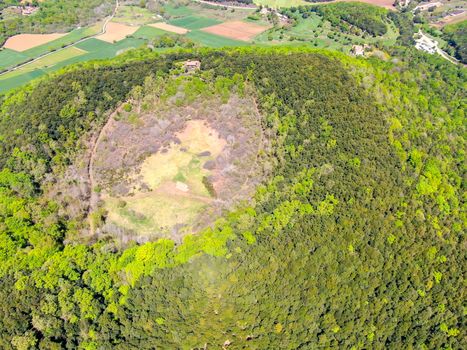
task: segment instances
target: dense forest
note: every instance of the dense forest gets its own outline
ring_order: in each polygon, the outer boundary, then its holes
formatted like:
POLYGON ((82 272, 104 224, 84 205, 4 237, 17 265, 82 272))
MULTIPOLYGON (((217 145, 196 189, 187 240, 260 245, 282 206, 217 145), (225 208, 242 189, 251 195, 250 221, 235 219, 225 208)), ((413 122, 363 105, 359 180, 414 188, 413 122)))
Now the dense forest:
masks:
POLYGON ((328 21, 334 26, 339 28, 344 32, 351 32, 355 29, 368 33, 373 36, 377 36, 384 35, 387 31, 388 11, 382 8, 362 3, 334 3, 323 6, 318 5, 310 6, 299 6, 280 10, 287 16, 294 18, 296 13, 300 14, 303 18, 307 18, 311 13, 315 12, 328 21))
POLYGON ((443 28, 444 39, 448 41, 448 45, 454 49, 454 56, 460 61, 465 64, 467 64, 467 21, 465 21, 455 24, 449 25, 443 28))
POLYGON ((465 70, 414 51, 402 51, 394 62, 355 59, 337 53, 299 49, 188 50, 158 55, 147 50, 132 51, 106 63, 92 62, 73 67, 0 98, 0 299, 0 349, 173 349, 177 348, 282 349, 348 348, 359 349, 461 349, 464 337, 463 275, 465 271, 465 205, 463 195, 465 184, 465 70), (196 75, 218 86, 248 85, 254 88, 254 95, 264 119, 264 128, 273 131, 275 167, 270 178, 257 188, 254 198, 218 219, 214 225, 184 239, 180 246, 168 239, 118 248, 112 240, 98 241, 90 245, 69 243, 78 223, 65 217, 55 201, 45 196, 45 184, 67 167, 84 148, 83 137, 102 126, 107 115, 137 90, 150 92, 158 87, 153 82, 168 79, 186 59, 199 59, 203 65, 196 75))
MULTIPOLYGON (((89 0, 85 1, 77 0, 44 0, 33 3, 40 9, 37 12, 29 16, 12 16, 8 17, 2 16, 0 19, 0 45, 10 36, 21 33, 38 33, 61 32, 69 31, 77 26, 84 26, 93 24, 98 20, 110 15, 114 6, 114 1, 110 0, 89 0)), ((21 5, 22 2, 18 0, 9 0, 0 6, 4 7, 21 5)))

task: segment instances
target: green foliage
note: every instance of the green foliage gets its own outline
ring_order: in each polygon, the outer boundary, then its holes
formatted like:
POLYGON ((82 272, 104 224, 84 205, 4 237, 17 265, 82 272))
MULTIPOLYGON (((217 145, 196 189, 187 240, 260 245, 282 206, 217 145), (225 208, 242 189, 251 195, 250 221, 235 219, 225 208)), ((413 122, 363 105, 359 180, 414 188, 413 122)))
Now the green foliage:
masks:
MULTIPOLYGON (((30 16, 20 16, 12 18, 0 19, 0 45, 10 36, 21 33, 38 33, 64 31, 70 30, 73 26, 84 26, 95 23, 96 19, 100 19, 110 14, 112 10, 113 1, 109 0, 88 0, 84 2, 77 0, 46 0, 33 3, 39 7, 39 11, 30 16)), ((19 1, 14 1, 13 5, 18 5, 19 1)))
POLYGON ((465 154, 464 123, 465 71, 408 50, 399 62, 364 61, 329 52, 284 49, 278 50, 240 49, 219 51, 187 51, 158 55, 143 51, 131 52, 105 64, 92 63, 74 68, 2 98, 0 112, 0 300, 0 348, 129 348, 221 348, 227 339, 237 348, 277 349, 286 348, 462 348, 463 305, 461 296, 465 216, 462 210, 462 179, 465 154), (162 98, 227 95, 247 81, 264 118, 264 132, 269 136, 271 151, 275 158, 267 180, 258 187, 253 199, 221 217, 213 226, 185 236, 181 243, 168 239, 138 244, 133 242, 122 248, 108 237, 88 246, 67 240, 75 232, 60 208, 46 196, 46 180, 63 171, 83 149, 75 148, 80 140, 102 126, 106 113, 139 91, 134 86, 143 86, 162 98), (187 59, 201 59, 205 75, 216 84, 208 84, 199 76, 165 78, 187 59))
POLYGON ((455 57, 463 63, 466 64, 467 62, 467 20, 466 20, 459 23, 443 27, 444 39, 447 40, 449 45, 455 49, 455 57))
POLYGON ((306 18, 313 12, 317 13, 334 26, 339 27, 346 32, 350 32, 352 25, 374 36, 379 36, 384 35, 387 31, 387 15, 388 11, 382 8, 362 3, 334 3, 332 4, 314 6, 302 6, 288 10, 293 14, 297 12, 301 14, 302 17, 306 18))

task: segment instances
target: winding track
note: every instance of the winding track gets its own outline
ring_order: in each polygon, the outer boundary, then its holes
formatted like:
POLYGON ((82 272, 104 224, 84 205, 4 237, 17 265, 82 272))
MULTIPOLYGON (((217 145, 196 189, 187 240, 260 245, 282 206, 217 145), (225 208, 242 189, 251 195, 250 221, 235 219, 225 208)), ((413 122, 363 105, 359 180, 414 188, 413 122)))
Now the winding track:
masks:
POLYGON ((52 54, 56 53, 71 47, 75 45, 90 39, 101 35, 106 33, 108 24, 115 16, 119 7, 119 0, 116 0, 115 7, 113 12, 104 22, 101 32, 88 37, 83 38, 77 41, 60 48, 54 51, 45 53, 37 57, 32 60, 14 67, 8 69, 0 74, 0 76, 7 74, 37 61, 52 54))

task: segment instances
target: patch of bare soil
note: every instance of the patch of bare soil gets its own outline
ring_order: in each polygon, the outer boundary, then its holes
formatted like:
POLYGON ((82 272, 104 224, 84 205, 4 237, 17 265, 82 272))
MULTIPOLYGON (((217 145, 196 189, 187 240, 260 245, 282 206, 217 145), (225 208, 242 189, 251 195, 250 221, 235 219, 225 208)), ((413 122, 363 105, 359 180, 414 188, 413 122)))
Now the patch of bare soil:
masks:
MULTIPOLYGON (((226 104, 217 99, 198 101, 190 105, 181 107, 170 105, 152 112, 138 114, 133 112, 118 112, 108 124, 96 147, 92 167, 94 182, 100 190, 99 196, 102 201, 112 198, 131 198, 130 207, 132 202, 160 194, 178 201, 184 198, 196 201, 203 205, 196 213, 195 219, 188 222, 173 222, 173 226, 166 232, 147 231, 149 236, 166 236, 169 231, 171 237, 179 241, 188 226, 194 230, 207 226, 217 216, 240 200, 249 198, 257 184, 261 181, 263 170, 257 161, 258 153, 264 146, 265 141, 262 135, 261 119, 253 99, 232 96, 226 104), (165 181, 154 189, 147 173, 141 174, 143 163, 152 155, 162 155, 172 153, 178 144, 177 153, 171 156, 167 164, 161 164, 153 170, 155 177, 169 176, 172 167, 182 168, 184 153, 190 154, 194 161, 200 161, 199 169, 185 169, 184 175, 188 179, 165 181), (207 191, 199 188, 203 174, 212 185, 217 198, 212 198, 207 191), (206 144, 204 150, 203 143, 209 137, 219 141, 214 143, 206 144)), ((114 235, 115 222, 102 227, 99 233, 114 235)), ((179 216, 175 208, 173 213, 166 213, 162 207, 160 216, 179 216)), ((124 227, 125 234, 138 235, 133 227, 124 227)), ((168 208, 174 203, 167 203, 168 208)), ((184 206, 183 211, 190 211, 184 206)))
POLYGON ((83 151, 73 164, 59 177, 50 182, 49 196, 55 198, 69 218, 77 223, 76 236, 67 239, 86 241, 108 237, 122 244, 132 240, 142 242, 167 236, 179 242, 185 234, 195 232, 209 225, 224 211, 232 208, 240 201, 250 198, 270 166, 264 154, 268 153, 269 143, 263 132, 262 120, 253 98, 232 95, 226 103, 219 98, 204 99, 179 107, 175 101, 157 102, 155 106, 144 107, 138 102, 132 102, 133 109, 129 111, 122 106, 109 116, 105 124, 82 140, 83 151))

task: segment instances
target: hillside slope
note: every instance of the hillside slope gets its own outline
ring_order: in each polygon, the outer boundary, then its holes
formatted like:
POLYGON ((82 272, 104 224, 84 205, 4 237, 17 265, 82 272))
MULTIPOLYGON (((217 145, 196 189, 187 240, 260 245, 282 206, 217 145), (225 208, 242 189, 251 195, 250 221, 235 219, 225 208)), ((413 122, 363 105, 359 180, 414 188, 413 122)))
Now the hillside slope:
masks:
POLYGON ((225 348, 236 349, 354 348, 358 349, 461 348, 464 307, 462 303, 465 217, 463 191, 465 140, 465 70, 416 55, 394 63, 375 60, 363 61, 332 52, 303 50, 240 49, 187 51, 158 55, 139 50, 101 64, 91 63, 73 68, 2 97, 0 111, 0 296, 0 348, 83 349, 225 348), (241 203, 195 235, 187 235, 180 245, 169 239, 120 246, 110 238, 90 244, 67 243, 65 239, 77 234, 84 217, 71 219, 54 200, 44 195, 57 177, 89 147, 81 140, 101 129, 110 113, 141 89, 157 90, 157 84, 148 85, 148 76, 164 80, 181 73, 179 63, 189 59, 201 60, 201 71, 193 74, 216 87, 221 95, 229 96, 233 87, 249 86, 264 120, 264 129, 271 130, 273 167, 252 198, 241 203))

